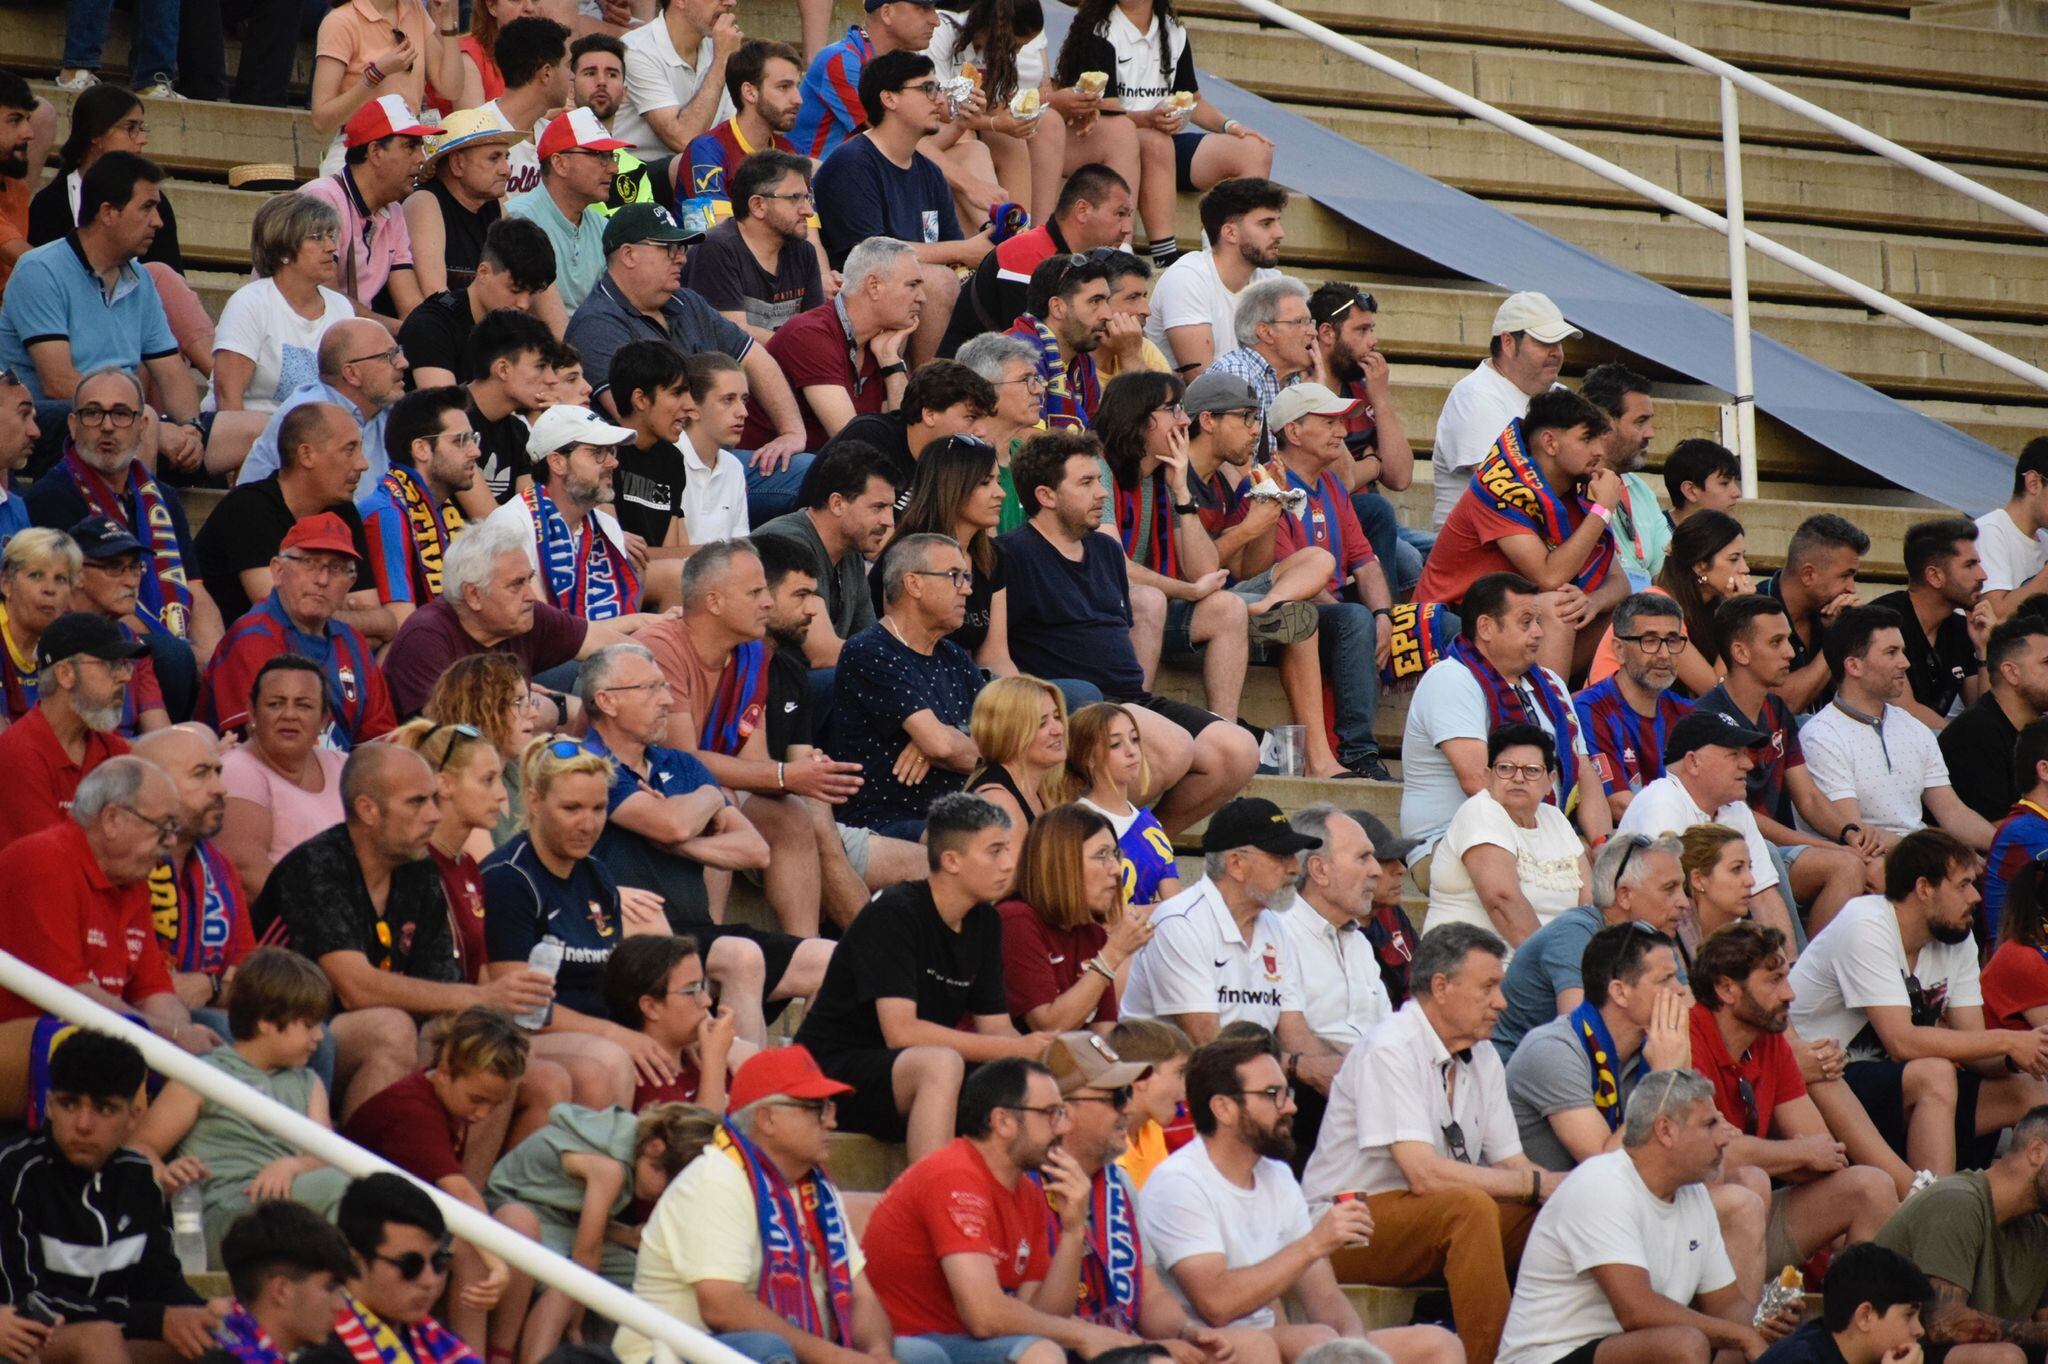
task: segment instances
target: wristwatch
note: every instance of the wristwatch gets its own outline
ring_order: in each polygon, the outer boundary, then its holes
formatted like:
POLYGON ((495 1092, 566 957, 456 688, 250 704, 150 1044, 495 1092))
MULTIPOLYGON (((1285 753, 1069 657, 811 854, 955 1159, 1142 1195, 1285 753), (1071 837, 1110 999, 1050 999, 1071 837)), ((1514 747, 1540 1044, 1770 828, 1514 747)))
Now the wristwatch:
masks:
POLYGON ((1199 504, 1191 500, 1190 501, 1173 503, 1173 510, 1180 515, 1199 515, 1201 509, 1199 504))
POLYGON ((1846 846, 1852 833, 1862 831, 1861 823, 1850 822, 1844 824, 1838 833, 1837 838, 1838 843, 1846 846))
POLYGON ((886 378, 907 372, 907 364, 900 360, 878 367, 876 372, 878 377, 886 378))

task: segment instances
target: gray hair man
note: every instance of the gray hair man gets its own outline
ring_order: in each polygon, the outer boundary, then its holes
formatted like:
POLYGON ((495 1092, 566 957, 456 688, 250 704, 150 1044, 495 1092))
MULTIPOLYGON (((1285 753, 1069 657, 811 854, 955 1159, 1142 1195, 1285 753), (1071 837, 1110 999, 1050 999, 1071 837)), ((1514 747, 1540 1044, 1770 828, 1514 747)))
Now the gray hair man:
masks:
POLYGON ((1259 396, 1261 459, 1270 453, 1275 439, 1266 421, 1266 412, 1281 390, 1309 376, 1317 360, 1313 347, 1316 329, 1309 307, 1309 289, 1300 280, 1285 276, 1254 282, 1240 295, 1234 324, 1236 348, 1216 358, 1207 372, 1230 374, 1251 384, 1259 396))
MULTIPOLYGON (((1357 821, 1331 804, 1314 804, 1299 810, 1289 821, 1296 832, 1320 844, 1302 855, 1294 900, 1282 914, 1295 944, 1303 977, 1306 1020, 1312 1033, 1342 1055, 1394 1011, 1380 974, 1377 956, 1362 927, 1372 916, 1381 876, 1400 877, 1400 866, 1384 867, 1378 860, 1369 834, 1357 821)), ((1303 1118, 1297 1118, 1297 1134, 1303 1136, 1303 1118)))
MULTIPOLYGON (((0 771, 5 773, 5 794, 0 796, 0 847, 62 821, 84 777, 128 748, 115 731, 122 717, 123 699, 137 660, 148 655, 147 646, 123 636, 114 622, 97 613, 66 612, 45 628, 36 644, 37 705, 0 734, 0 771)), ((32 529, 10 543, 9 559, 25 538, 49 536, 75 567, 78 552, 66 536, 32 529)))
POLYGON ((1027 437, 1037 426, 1043 410, 1044 383, 1039 376, 1036 349, 1021 338, 1002 333, 984 333, 962 345, 954 358, 989 382, 996 392, 996 405, 983 424, 984 438, 997 450, 1007 456, 1015 442, 1027 437))
POLYGON ((891 238, 875 237, 860 242, 847 255, 842 269, 843 285, 835 303, 823 305, 822 311, 838 310, 840 331, 850 363, 846 384, 813 384, 802 387, 797 396, 806 414, 829 438, 857 414, 855 393, 867 387, 864 378, 871 373, 880 385, 880 411, 894 411, 899 407, 908 382, 907 350, 923 319, 927 303, 928 275, 911 245, 891 238))

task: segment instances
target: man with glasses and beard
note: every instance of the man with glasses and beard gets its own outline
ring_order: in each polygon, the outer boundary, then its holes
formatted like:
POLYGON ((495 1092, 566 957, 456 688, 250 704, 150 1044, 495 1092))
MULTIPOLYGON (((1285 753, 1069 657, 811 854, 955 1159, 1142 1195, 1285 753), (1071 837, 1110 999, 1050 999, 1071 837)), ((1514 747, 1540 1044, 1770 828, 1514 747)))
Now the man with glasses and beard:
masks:
POLYGON ((1345 480, 1352 489, 1353 508, 1398 594, 1406 595, 1419 580, 1423 561, 1435 536, 1400 525, 1394 506, 1382 491, 1402 491, 1413 485, 1414 455, 1393 397, 1388 360, 1377 348, 1377 301, 1374 295, 1347 282, 1331 280, 1318 287, 1310 297, 1310 313, 1316 324, 1313 338, 1319 363, 1310 378, 1356 403, 1346 420, 1345 442, 1354 460, 1345 480))
POLYGON ((1315 1220, 1286 1162, 1293 1156, 1293 1095, 1267 1038, 1223 1039, 1197 1049, 1187 1067, 1187 1105, 1198 1135, 1155 1168, 1144 1188, 1138 1219, 1151 1259, 1192 1321, 1217 1328, 1238 1327, 1269 1332, 1284 1361, 1337 1336, 1369 1338, 1400 1364, 1445 1364, 1465 1358, 1456 1338, 1437 1326, 1409 1327, 1367 1333, 1330 1267, 1332 1254, 1373 1237, 1373 1217, 1362 1199, 1335 1203, 1315 1220), (1300 1303, 1307 1320, 1290 1323, 1279 1302, 1289 1294, 1300 1303))
POLYGON ((1946 1172, 1957 1167, 1960 1154, 1978 1154, 1976 1140, 2016 1121, 2045 1097, 2040 1077, 2048 1071, 2048 1028, 1987 1029, 1972 931, 1979 856, 1945 831, 1925 828, 1901 838, 1886 857, 1884 893, 1853 898, 1811 941, 1791 972, 1793 1028, 1808 1044, 1825 1038, 1840 1044, 1849 1058, 1844 1077, 1891 1145, 1915 1168, 1946 1172))
POLYGON ((63 821, 83 780, 105 761, 128 752, 128 744, 115 732, 122 714, 123 700, 135 660, 148 654, 145 646, 123 637, 114 622, 93 613, 69 612, 52 621, 37 645, 38 701, 32 711, 0 733, 0 772, 7 774, 0 786, 0 848, 63 821))
POLYGON ((1615 673, 1574 695, 1573 704, 1611 811, 1617 822, 1642 786, 1663 775, 1663 752, 1667 730, 1692 709, 1692 703, 1671 691, 1677 680, 1677 659, 1688 643, 1680 604, 1664 593, 1637 591, 1615 608, 1612 628, 1619 667, 1615 673))
POLYGON ((1333 1086, 1318 1143, 1304 1174, 1303 1191, 1313 1206, 1336 1206, 1347 1193, 1370 1210, 1372 1241, 1337 1251, 1331 1267, 1342 1282, 1394 1284, 1447 1283, 1468 1360, 1492 1360, 1509 1310, 1511 1269, 1519 1259, 1538 1209, 1564 1176, 1540 1168, 1523 1153, 1507 1094, 1503 1067, 1488 1038, 1501 1011, 1504 942, 1479 926, 1452 922, 1422 937, 1410 974, 1415 994, 1401 1010, 1352 1049, 1333 1086))

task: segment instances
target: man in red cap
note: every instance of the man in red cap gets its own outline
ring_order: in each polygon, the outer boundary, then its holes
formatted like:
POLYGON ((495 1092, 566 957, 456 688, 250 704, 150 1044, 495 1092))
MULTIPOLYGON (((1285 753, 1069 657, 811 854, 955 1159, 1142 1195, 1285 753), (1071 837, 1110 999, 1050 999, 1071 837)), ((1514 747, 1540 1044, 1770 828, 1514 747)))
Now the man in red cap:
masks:
POLYGON ((385 680, 363 635, 336 617, 356 580, 361 565, 349 526, 334 512, 323 512, 297 520, 271 562, 274 590, 228 630, 203 676, 198 718, 220 730, 246 724, 253 681, 266 661, 286 651, 319 663, 326 678, 331 719, 327 742, 344 750, 394 729, 395 717, 385 680))
POLYGON ((344 125, 345 164, 339 172, 304 185, 300 192, 330 203, 340 216, 340 240, 348 245, 340 264, 340 288, 364 315, 375 316, 395 334, 399 324, 423 296, 414 274, 409 235, 401 207, 424 164, 423 140, 444 130, 417 117, 401 95, 383 95, 364 104, 344 125))
MULTIPOLYGON (((864 1272, 865 1258, 848 1222, 841 1197, 823 1170, 834 1120, 834 1099, 851 1088, 825 1076, 806 1048, 794 1045, 758 1051, 737 1070, 728 1087, 728 1118, 708 1148, 668 1186, 642 1230, 633 1294, 690 1325, 715 1333, 721 1342, 754 1360, 818 1362, 845 1352, 914 1364, 945 1364, 940 1350, 917 1340, 892 1340, 892 1326, 864 1272)), ((612 1344, 622 1364, 648 1364, 653 1342, 623 1326, 612 1344)))

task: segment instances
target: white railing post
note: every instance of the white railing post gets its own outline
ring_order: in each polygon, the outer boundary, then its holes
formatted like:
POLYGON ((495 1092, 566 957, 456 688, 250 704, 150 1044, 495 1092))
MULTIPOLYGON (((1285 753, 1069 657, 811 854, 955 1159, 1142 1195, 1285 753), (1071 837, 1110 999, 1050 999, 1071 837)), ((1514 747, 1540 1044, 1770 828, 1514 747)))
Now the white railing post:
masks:
MULTIPOLYGON (((395 1173, 412 1180, 435 1201, 453 1234, 493 1254, 609 1319, 632 1328, 693 1364, 750 1364, 746 1357, 720 1342, 441 1191, 418 1180, 371 1153, 217 1069, 4 951, 0 951, 0 985, 47 1013, 133 1043, 156 1072, 183 1083, 251 1123, 356 1178, 376 1173, 395 1173)), ((31 906, 16 903, 12 912, 35 912, 31 906)))
POLYGON ((1742 175, 1738 98, 1735 85, 1725 77, 1719 81, 1723 148, 1725 201, 1733 346, 1734 391, 1733 396, 1742 497, 1751 501, 1758 496, 1754 385, 1752 362, 1744 198, 1742 175))

